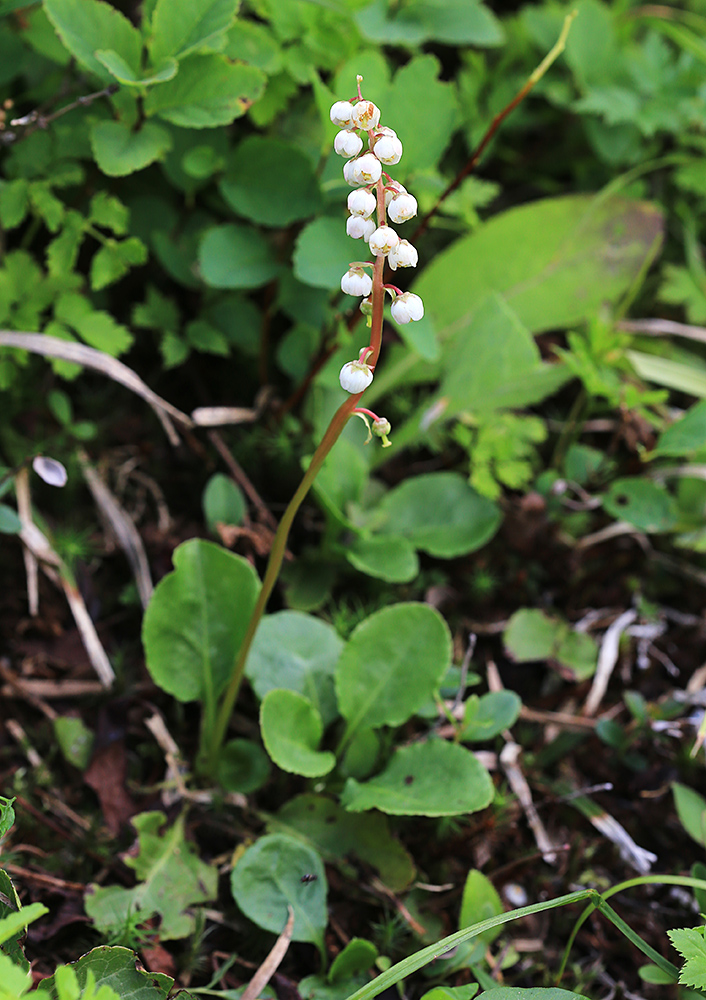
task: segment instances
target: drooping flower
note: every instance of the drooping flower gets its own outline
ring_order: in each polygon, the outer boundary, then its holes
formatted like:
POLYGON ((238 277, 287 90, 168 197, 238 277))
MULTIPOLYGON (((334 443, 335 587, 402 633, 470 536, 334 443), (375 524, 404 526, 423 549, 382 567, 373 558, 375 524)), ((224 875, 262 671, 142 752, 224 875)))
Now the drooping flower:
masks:
POLYGON ((390 251, 388 255, 388 262, 393 271, 400 267, 416 267, 418 260, 418 253, 414 246, 406 240, 400 240, 390 251))
POLYGON ((377 201, 375 197, 371 192, 361 188, 350 192, 347 201, 348 209, 352 214, 362 216, 367 219, 376 208, 377 201))
POLYGON ((399 162, 402 156, 403 150, 401 141, 395 136, 383 136, 374 144, 373 151, 380 161, 388 165, 393 165, 399 162))
POLYGON ((382 173, 382 166, 380 160, 372 153, 368 152, 358 157, 350 162, 352 167, 351 174, 354 185, 361 186, 377 182, 380 178, 382 173))
POLYGON ((376 256, 387 256, 392 249, 398 244, 399 238, 396 232, 390 227, 386 225, 382 225, 374 231, 369 240, 369 245, 372 253, 376 256))
POLYGON ((367 243, 375 230, 375 223, 372 219, 368 218, 367 219, 360 215, 352 215, 347 219, 346 226, 346 231, 349 236, 355 239, 364 239, 367 243))
POLYGON ((334 149, 336 153, 344 157, 350 158, 358 155, 361 151, 363 147, 363 142, 359 135, 354 131, 342 130, 336 136, 334 140, 334 149))
POLYGON ((424 309, 423 302, 420 296, 410 292, 405 292, 396 297, 391 307, 392 318, 398 323, 406 324, 412 321, 417 321, 422 319, 424 315, 424 309))
POLYGON ((353 111, 353 105, 347 101, 336 101, 330 109, 330 120, 336 125, 340 127, 348 127, 351 123, 351 115, 353 111))
POLYGON ((360 100, 353 106, 351 114, 351 121, 354 126, 361 129, 368 130, 375 128, 379 124, 380 118, 380 109, 370 101, 360 100))
POLYGON ((352 394, 357 394, 365 390, 371 383, 373 379, 373 372, 370 366, 361 360, 355 360, 345 364, 340 371, 339 380, 342 388, 352 394))
POLYGON ((391 220, 397 224, 403 223, 416 216, 418 208, 417 201, 413 196, 406 192, 402 192, 392 197, 389 203, 388 210, 388 214, 391 220))
POLYGON ((350 295, 367 297, 372 292, 372 279, 369 274, 359 267, 352 267, 341 277, 341 288, 343 292, 350 295))

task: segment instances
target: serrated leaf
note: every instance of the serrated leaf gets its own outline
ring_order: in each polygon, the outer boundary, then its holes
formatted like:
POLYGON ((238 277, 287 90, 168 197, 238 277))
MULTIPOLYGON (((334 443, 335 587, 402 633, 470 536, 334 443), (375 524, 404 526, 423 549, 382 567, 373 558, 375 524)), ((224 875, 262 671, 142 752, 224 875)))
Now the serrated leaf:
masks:
POLYGON ((134 131, 122 122, 112 121, 100 121, 92 126, 90 134, 92 152, 101 171, 109 176, 122 176, 135 172, 164 157, 171 147, 171 138, 167 131, 154 122, 144 122, 138 131, 134 131))
POLYGON ((47 268, 51 277, 69 273, 74 269, 80 248, 84 238, 84 229, 85 221, 82 215, 78 212, 71 210, 66 213, 62 230, 60 234, 48 244, 46 252, 47 268))
POLYGON ((161 940, 181 939, 194 931, 195 917, 190 908, 195 904, 209 901, 215 897, 217 889, 217 870, 200 860, 195 845, 185 839, 183 814, 170 828, 162 812, 146 812, 135 817, 131 820, 139 839, 139 854, 124 857, 124 862, 136 872, 138 884, 129 890, 118 885, 104 887, 91 885, 85 899, 86 911, 103 933, 111 933, 125 926, 129 916, 139 911, 147 921, 154 914, 161 918, 159 932, 161 940))
POLYGON ((210 128, 228 124, 245 113, 254 101, 258 99, 263 91, 266 78, 261 71, 253 67, 232 63, 220 56, 212 55, 201 56, 195 55, 186 58, 179 66, 179 71, 175 78, 151 89, 145 99, 145 110, 148 115, 158 115, 176 125, 186 128, 210 128))
POLYGON ((91 262, 90 275, 91 289, 99 290, 117 281, 127 273, 131 267, 145 263, 147 256, 147 248, 141 240, 135 237, 131 237, 121 241, 109 241, 100 248, 94 256, 91 262))
POLYGON ((493 798, 493 785, 487 772, 472 753, 459 745, 433 739, 426 742, 399 748, 384 771, 364 784, 348 778, 341 797, 342 806, 354 812, 376 809, 391 815, 449 816, 473 812, 486 807, 493 798))
POLYGON ((191 53, 222 48, 225 43, 225 33, 234 19, 238 5, 238 0, 157 0, 151 19, 152 36, 149 45, 152 58, 156 63, 168 57, 180 60, 191 53))
POLYGON ((25 217, 29 206, 29 183, 25 177, 0 182, 0 221, 6 229, 11 229, 21 224, 25 217))
POLYGON ((255 572, 247 561, 210 542, 193 538, 179 546, 173 553, 174 570, 157 585, 144 617, 143 636, 148 671, 158 685, 181 701, 208 700, 214 706, 230 675, 234 660, 246 631, 259 589, 259 581, 255 572))
POLYGON ((315 851, 296 840, 281 834, 273 834, 262 837, 244 853, 231 873, 231 889, 236 903, 246 916, 263 929, 279 934, 284 930, 288 917, 288 905, 293 908, 295 916, 292 940, 312 942, 323 951, 323 935, 327 920, 326 901, 327 883, 321 858, 315 851), (314 874, 316 879, 303 884, 302 876, 314 874))
POLYGON ((679 976, 679 983, 701 990, 706 989, 706 943, 702 932, 697 928, 671 929, 667 933, 675 948, 685 960, 679 976))
MULTIPOLYGON (((90 973, 97 987, 105 985, 115 991, 122 1000, 167 1000, 174 982, 170 977, 160 973, 152 973, 137 969, 137 957, 134 951, 126 947, 102 946, 93 949, 69 966, 75 973, 80 988, 84 990, 90 973)), ((47 993, 51 1000, 60 1000, 54 975, 42 981, 39 996, 43 993, 47 993)), ((184 1000, 194 1000, 193 996, 185 991, 180 991, 179 995, 184 1000)))
POLYGON ((115 8, 101 0, 45 0, 44 9, 59 36, 66 47, 81 65, 108 83, 114 78, 96 57, 95 51, 109 49, 118 54, 121 58, 136 74, 139 70, 142 42, 140 34, 127 18, 115 8))
POLYGON ((170 80, 175 76, 178 70, 178 62, 174 59, 167 59, 160 63, 158 67, 152 70, 147 70, 145 75, 133 70, 119 54, 109 49, 102 49, 95 52, 95 57, 113 77, 125 86, 141 88, 170 80))
POLYGON ((264 745, 273 761, 283 770, 308 777, 318 777, 331 772, 336 762, 334 754, 327 751, 323 752, 318 749, 323 731, 323 723, 317 710, 306 698, 296 692, 284 689, 276 689, 269 692, 262 701, 260 712, 260 725, 264 745))

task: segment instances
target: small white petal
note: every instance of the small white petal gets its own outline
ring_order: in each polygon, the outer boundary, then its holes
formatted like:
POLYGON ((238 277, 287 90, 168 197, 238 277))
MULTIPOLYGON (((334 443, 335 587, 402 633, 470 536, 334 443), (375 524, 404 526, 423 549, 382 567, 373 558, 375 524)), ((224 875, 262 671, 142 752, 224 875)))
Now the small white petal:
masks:
POLYGON ((405 192, 392 197, 388 207, 388 214, 391 220, 397 224, 403 223, 416 216, 418 208, 416 198, 405 192))
POLYGON ((353 105, 347 101, 339 101, 334 103, 330 110, 330 118, 333 123, 341 128, 349 125, 351 120, 351 114, 353 110, 353 105))
POLYGON ((352 162, 352 177, 355 184, 359 186, 366 185, 377 182, 381 176, 382 172, 381 161, 371 153, 366 153, 349 162, 352 162))
POLYGON ((422 319, 424 315, 424 309, 422 299, 416 294, 410 292, 406 292, 401 295, 397 296, 391 307, 392 318, 398 323, 403 324, 422 319))
POLYGON ((369 274, 359 269, 351 268, 343 276, 341 280, 341 288, 344 293, 356 296, 368 296, 372 290, 372 279, 369 274))
POLYGON ((350 393, 355 394, 360 393, 370 385, 373 379, 373 373, 370 367, 363 362, 357 360, 346 363, 342 368, 339 377, 341 387, 350 393))
POLYGON ((351 122, 355 127, 367 130, 373 129, 379 124, 380 118, 380 110, 371 102, 362 100, 356 103, 353 108, 351 114, 351 122))
POLYGON ((353 157, 358 155, 362 149, 363 145, 362 140, 358 134, 352 131, 343 130, 336 134, 334 141, 334 149, 336 153, 344 157, 353 157))
POLYGON ((376 208, 377 200, 375 196, 369 191, 362 189, 358 189, 349 193, 347 201, 348 209, 352 214, 361 216, 368 218, 376 208))
POLYGON ((349 236, 354 239, 363 239, 368 240, 371 234, 370 227, 371 223, 374 229, 374 223, 370 220, 358 215, 351 215, 346 222, 346 231, 349 236))
POLYGON ((66 469, 61 462, 52 458, 44 456, 36 456, 32 462, 32 466, 35 472, 44 482, 55 487, 63 487, 66 483, 68 478, 66 469))
POLYGON ((399 267, 416 267, 418 260, 418 254, 413 245, 406 240, 400 240, 398 244, 391 249, 388 255, 388 262, 391 268, 395 270, 399 267))
POLYGON ((401 141, 396 137, 383 136, 375 144, 373 150, 376 156, 384 163, 389 165, 393 165, 399 162, 402 156, 403 150, 401 141))
POLYGON ((389 226, 383 225, 374 231, 369 240, 370 251, 376 256, 386 256, 390 251, 399 242, 399 238, 396 232, 389 226))

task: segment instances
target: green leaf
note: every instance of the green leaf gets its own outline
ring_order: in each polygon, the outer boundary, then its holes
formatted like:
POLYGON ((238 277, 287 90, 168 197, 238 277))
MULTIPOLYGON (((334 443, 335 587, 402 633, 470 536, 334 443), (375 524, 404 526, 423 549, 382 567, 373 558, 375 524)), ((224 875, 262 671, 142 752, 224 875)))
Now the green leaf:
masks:
MULTIPOLYGON (((0 840, 7 834, 14 824, 15 820, 15 813, 13 807, 15 801, 14 797, 10 799, 0 795, 0 840)), ((0 916, 3 915, 2 910, 0 910, 0 916)))
MULTIPOLYGON (((19 945, 19 939, 24 936, 24 931, 28 925, 50 911, 43 904, 34 903, 16 910, 8 906, 0 922, 0 946, 10 954, 13 950, 13 946, 6 948, 7 943, 14 941, 19 945)), ((17 898, 14 892, 10 897, 13 901, 17 898)), ((3 872, 3 884, 7 874, 3 872)), ((0 905, 6 907, 5 903, 0 900, 0 905)))
POLYGON ((211 476, 204 490, 202 504, 205 520, 210 532, 216 534, 218 524, 233 525, 241 525, 246 512, 246 503, 242 492, 229 476, 219 473, 211 476))
POLYGON ((338 662, 336 673, 336 688, 340 711, 348 723, 346 733, 348 738, 360 726, 372 728, 384 725, 400 726, 432 697, 451 663, 451 638, 447 624, 436 610, 425 604, 403 603, 387 607, 372 614, 355 628, 338 662))
POLYGON ((139 911, 145 921, 155 914, 160 916, 159 934, 161 940, 181 939, 193 933, 197 921, 191 909, 195 904, 212 900, 217 892, 217 868, 200 861, 196 846, 185 839, 183 814, 170 826, 166 826, 167 820, 163 813, 156 811, 133 816, 132 823, 138 834, 139 854, 123 856, 123 862, 135 871, 139 883, 129 890, 118 885, 105 887, 91 885, 85 898, 85 910, 102 933, 112 933, 124 927, 129 917, 139 911))
POLYGON ((317 180, 309 159, 297 146, 275 139, 253 136, 240 143, 229 161, 227 172, 220 182, 219 191, 236 213, 259 224, 281 228, 316 214, 321 206, 321 197, 317 180))
POLYGON ((153 122, 144 122, 138 131, 134 131, 122 122, 112 121, 99 121, 92 126, 90 134, 92 152, 101 171, 108 176, 123 176, 142 169, 154 162, 163 158, 171 147, 171 138, 166 130, 153 122))
MULTIPOLYGON (((136 968, 137 957, 134 951, 126 947, 103 946, 94 948, 68 967, 75 971, 78 984, 83 991, 91 974, 97 987, 107 986, 114 990, 122 1000, 167 1000, 174 982, 170 977, 160 973, 150 973, 136 968)), ((43 993, 47 993, 52 1000, 61 1000, 54 975, 46 979, 42 980, 41 990, 37 995, 44 1000, 43 993)), ((194 1000, 191 994, 180 990, 180 996, 185 1000, 194 1000)))
POLYGON ((345 550, 346 558, 356 569, 373 577, 394 583, 402 583, 412 581, 419 573, 419 562, 413 545, 405 538, 392 535, 385 536, 357 537, 345 550))
POLYGON ((140 265, 146 262, 148 254, 147 248, 143 242, 134 236, 121 241, 112 240, 103 245, 94 256, 91 262, 90 275, 91 289, 99 290, 117 281, 127 273, 132 266, 140 265))
POLYGON ((281 834, 273 834, 262 837, 244 853, 231 873, 231 887, 234 899, 244 914, 260 927, 279 935, 283 931, 288 919, 288 905, 294 910, 295 917, 292 940, 314 943, 323 952, 323 935, 327 921, 326 898, 327 886, 323 865, 317 853, 299 841, 281 834), (309 873, 317 876, 314 881, 303 883, 300 879, 309 873))
POLYGON ((600 310, 606 302, 615 302, 634 281, 661 241, 663 224, 661 212, 653 204, 615 197, 571 195, 538 200, 506 211, 494 217, 435 256, 412 289, 422 297, 440 338, 461 345, 468 332, 477 309, 492 291, 497 292, 532 333, 571 326, 600 310))
POLYGON ((174 570, 157 585, 144 617, 143 634, 147 667, 155 683, 181 701, 203 700, 215 707, 215 701, 229 679, 235 657, 245 634, 259 589, 259 581, 255 572, 247 561, 209 542, 193 538, 179 546, 173 554, 174 570))
POLYGON ((574 632, 567 622, 555 617, 550 617, 538 609, 519 609, 510 618, 503 637, 506 651, 517 662, 528 662, 551 659, 570 669, 578 681, 594 674, 597 658, 597 647, 595 641, 587 634, 574 632))
POLYGON ((18 1000, 27 993, 32 985, 32 978, 28 969, 15 965, 8 956, 0 953, 0 981, 2 982, 3 996, 11 1000, 18 1000))
POLYGON ((702 846, 706 846, 706 800, 694 790, 678 782, 673 782, 672 787, 677 813, 682 826, 692 839, 702 846))
MULTIPOLYGON (((453 84, 438 80, 441 69, 439 61, 432 54, 416 55, 396 74, 385 102, 395 109, 395 116, 400 125, 397 130, 404 147, 404 156, 401 164, 403 176, 412 170, 416 173, 436 167, 460 122, 458 102, 453 84)), ((460 0, 472 8, 472 0, 460 0)), ((396 176, 401 172, 395 167, 396 176)))
POLYGON ((471 695, 464 704, 463 724, 459 738, 463 741, 473 742, 489 740, 515 724, 523 704, 520 698, 514 691, 504 690, 484 694, 483 696, 471 695))
POLYGON ((336 218, 326 217, 320 218, 308 224, 299 235, 296 241, 293 257, 294 276, 305 284, 327 289, 340 289, 341 277, 347 270, 351 261, 360 256, 360 249, 352 239, 346 234, 345 223, 342 215, 336 218))
POLYGON ((85 770, 89 762, 93 747, 94 737, 92 732, 84 724, 80 718, 69 716, 58 716, 53 721, 54 733, 62 753, 68 762, 81 770, 85 770))
POLYGON ((151 57, 156 64, 169 56, 181 60, 188 54, 221 49, 225 43, 225 34, 235 17, 239 0, 157 0, 151 19, 152 36, 149 45, 151 57))
MULTIPOLYGON (((26 935, 26 928, 23 924, 19 926, 15 925, 15 929, 9 937, 5 937, 0 946, 0 952, 11 959, 14 965, 25 972, 29 972, 31 966, 25 957, 23 945, 26 935)), ((22 909, 19 897, 9 876, 4 870, 0 869, 0 935, 5 925, 4 920, 10 916, 18 913, 22 909)), ((11 806, 14 799, 10 800, 0 796, 0 841, 14 824, 14 811, 11 806)), ((17 916, 11 918, 16 921, 17 916)))
POLYGON ((480 987, 478 983, 470 983, 458 987, 438 986, 431 989, 423 994, 420 1000, 472 1000, 480 987))
POLYGON ((604 509, 613 517, 628 522, 639 530, 652 533, 668 531, 676 526, 678 517, 675 501, 664 487, 642 477, 638 476, 614 480, 603 498, 604 509))
POLYGON ((7 534, 18 534, 22 529, 22 524, 16 512, 10 507, 4 504, 0 504, 0 533, 7 534))
POLYGON ((64 223, 61 233, 48 244, 46 254, 47 269, 50 275, 54 277, 71 273, 75 266, 79 250, 85 234, 84 230, 85 220, 79 212, 69 210, 64 217, 64 223))
POLYGON ((475 1000, 588 1000, 585 996, 571 991, 553 987, 536 987, 532 988, 512 987, 499 987, 485 991, 477 996, 475 1000))
POLYGON ((701 990, 706 989, 706 942, 700 928, 671 929, 667 932, 672 944, 686 961, 680 972, 678 983, 701 990))
POLYGON ((681 362, 632 350, 628 350, 626 355, 638 375, 645 380, 697 397, 706 397, 706 373, 701 369, 700 364, 691 365, 681 362))
POLYGON ((186 128, 210 128, 228 124, 245 113, 253 102, 261 96, 266 78, 260 70, 246 65, 231 63, 223 57, 214 55, 195 55, 186 58, 180 65, 177 77, 151 89, 145 99, 145 111, 148 116, 157 115, 179 126, 186 128))
POLYGON ((433 40, 452 45, 496 46, 502 43, 504 35, 501 25, 487 7, 473 0, 411 0, 403 6, 390 4, 389 0, 376 0, 356 14, 356 22, 362 33, 371 40, 386 44, 415 46, 427 40, 433 40))
POLYGON ((120 57, 135 74, 139 72, 142 43, 140 33, 117 9, 101 0, 44 0, 44 9, 63 43, 80 64, 106 82, 111 82, 113 77, 96 57, 96 51, 110 49, 120 57))
POLYGON ((25 177, 0 182, 0 221, 5 229, 11 229, 21 224, 25 217, 29 206, 29 183, 25 177))
POLYGON ((279 268, 269 242, 255 229, 233 224, 224 224, 207 229, 201 241, 198 252, 199 270, 204 281, 212 287, 226 289, 255 288, 267 283, 279 273, 279 268))
POLYGON ((385 885, 399 893, 409 886, 415 875, 415 869, 411 858, 399 841, 391 835, 387 818, 380 813, 361 815, 346 813, 334 799, 321 795, 306 793, 290 799, 268 823, 268 830, 286 832, 302 838, 326 858, 344 864, 347 856, 354 855, 375 868, 385 885))
POLYGON ((388 766, 382 773, 366 783, 359 783, 352 778, 348 778, 341 797, 342 806, 351 811, 358 812, 374 808, 391 815, 449 816, 473 812, 486 807, 493 798, 493 785, 487 772, 472 753, 457 744, 432 739, 426 742, 399 748, 394 754, 388 766))
POLYGON ((654 451, 654 456, 692 456, 706 447, 706 401, 701 401, 691 407, 686 414, 666 428, 659 438, 654 451))
POLYGON ((410 478, 386 494, 378 506, 378 511, 387 518, 379 530, 381 534, 404 537, 417 548, 439 558, 452 558, 476 550, 490 540, 499 527, 501 516, 499 509, 494 503, 473 490, 461 476, 452 472, 437 472, 410 478))
MULTIPOLYGON (((488 878, 479 871, 472 869, 467 876, 463 891, 459 921, 459 930, 504 912, 504 906, 495 888, 488 878)), ((489 945, 504 929, 500 926, 487 931, 478 937, 489 945)))
POLYGON ((160 64, 158 68, 151 70, 147 70, 145 76, 140 72, 136 72, 115 52, 109 49, 102 49, 95 52, 96 59, 101 63, 112 76, 125 86, 141 88, 170 80, 175 76, 178 70, 178 62, 174 59, 169 59, 160 64))
POLYGON ((77 293, 66 293, 57 299, 55 307, 55 319, 64 323, 73 329, 91 346, 106 353, 116 356, 128 349, 132 345, 133 337, 127 328, 116 322, 108 312, 94 310, 87 298, 77 293))
POLYGON ((219 784, 228 791, 250 794, 263 786, 269 777, 270 763, 265 751, 257 744, 245 739, 234 739, 227 742, 222 749, 218 762, 217 775, 219 784))
POLYGON ((318 777, 330 772, 337 762, 332 752, 320 752, 318 748, 323 732, 323 723, 317 710, 306 698, 294 691, 283 689, 276 689, 269 692, 262 701, 260 712, 260 724, 263 741, 269 755, 282 770, 310 777, 318 777))
POLYGON ((315 707, 325 727, 338 716, 333 677, 344 643, 330 624, 299 611, 283 611, 263 617, 258 627, 246 665, 246 674, 257 696, 262 700, 271 690, 284 689, 301 694, 315 707))
POLYGON ((378 957, 378 950, 372 942, 361 938, 354 937, 349 940, 341 952, 335 957, 328 974, 328 981, 332 983, 343 982, 373 967, 378 957))

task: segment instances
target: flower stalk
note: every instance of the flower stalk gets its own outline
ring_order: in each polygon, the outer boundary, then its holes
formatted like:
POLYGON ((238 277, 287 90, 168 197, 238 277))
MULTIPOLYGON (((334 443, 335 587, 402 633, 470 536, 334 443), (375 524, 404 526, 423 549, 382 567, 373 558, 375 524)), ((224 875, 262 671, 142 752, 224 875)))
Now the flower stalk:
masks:
POLYGON ((369 344, 360 351, 358 358, 343 366, 340 376, 341 385, 349 394, 334 415, 299 485, 283 515, 274 537, 262 585, 245 636, 235 659, 228 684, 221 697, 218 712, 209 731, 203 733, 199 765, 201 772, 211 777, 215 775, 222 746, 244 674, 248 656, 258 627, 280 573, 289 534, 295 517, 325 460, 353 414, 373 418, 372 433, 387 447, 390 422, 357 404, 371 382, 381 351, 386 290, 393 299, 393 320, 403 323, 423 317, 422 298, 384 283, 384 268, 391 252, 401 244, 405 247, 391 263, 392 268, 416 266, 417 252, 407 241, 402 241, 387 223, 387 210, 398 200, 397 209, 389 212, 394 222, 403 222, 416 215, 417 201, 382 171, 382 163, 397 163, 402 154, 402 145, 393 130, 380 125, 380 111, 374 104, 362 98, 358 76, 358 94, 356 102, 338 101, 331 108, 331 120, 341 128, 334 143, 335 153, 348 158, 343 170, 345 180, 356 189, 347 199, 350 213, 347 230, 352 237, 364 239, 375 259, 369 262, 354 261, 341 280, 342 290, 348 294, 364 295, 361 311, 369 316, 369 344), (368 150, 359 155, 364 146, 358 131, 367 132, 368 150), (378 223, 365 223, 374 210, 378 223), (368 268, 373 268, 371 286, 368 268))

